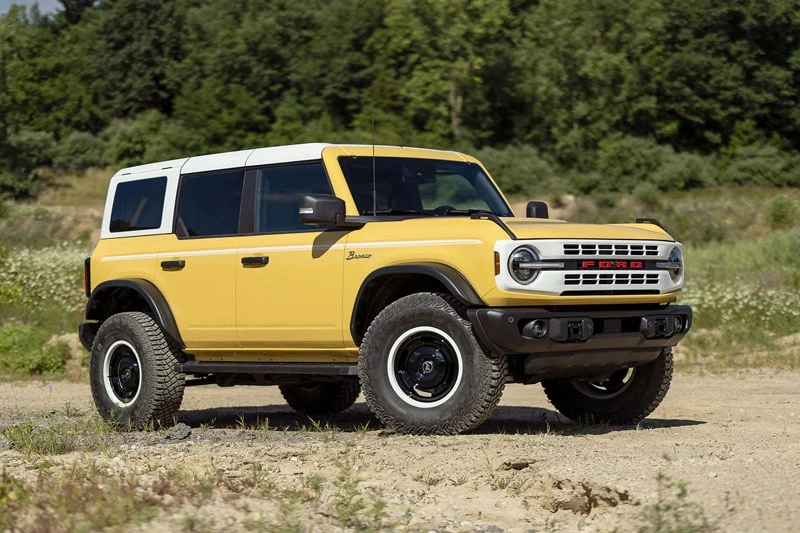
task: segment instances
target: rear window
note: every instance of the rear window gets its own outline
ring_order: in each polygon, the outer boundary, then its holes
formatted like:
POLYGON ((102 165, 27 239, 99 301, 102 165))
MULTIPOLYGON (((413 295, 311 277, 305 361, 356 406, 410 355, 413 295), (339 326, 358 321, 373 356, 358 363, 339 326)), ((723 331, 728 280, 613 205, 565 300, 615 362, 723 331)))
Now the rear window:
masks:
POLYGON ((228 235, 234 235, 238 233, 241 200, 244 176, 244 171, 240 170, 200 175, 184 176, 180 189, 179 207, 175 230, 177 235, 183 237, 204 237, 228 235))
POLYGON ((167 182, 167 177, 159 177, 126 182, 117 184, 111 215, 110 231, 114 233, 153 229, 161 227, 165 191, 167 182))

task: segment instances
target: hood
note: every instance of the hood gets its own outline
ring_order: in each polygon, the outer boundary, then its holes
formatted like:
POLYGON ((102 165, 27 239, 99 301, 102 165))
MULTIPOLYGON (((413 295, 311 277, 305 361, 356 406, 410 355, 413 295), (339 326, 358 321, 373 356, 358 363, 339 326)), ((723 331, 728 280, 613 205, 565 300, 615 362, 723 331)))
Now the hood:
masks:
POLYGON ((503 220, 519 239, 598 239, 675 241, 672 237, 660 227, 653 224, 580 224, 550 219, 504 218, 503 220))

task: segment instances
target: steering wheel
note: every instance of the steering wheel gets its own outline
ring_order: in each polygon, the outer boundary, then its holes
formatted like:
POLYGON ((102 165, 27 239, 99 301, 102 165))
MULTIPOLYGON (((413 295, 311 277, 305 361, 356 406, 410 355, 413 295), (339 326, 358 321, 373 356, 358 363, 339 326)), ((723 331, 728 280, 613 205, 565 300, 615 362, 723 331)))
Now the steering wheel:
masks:
POLYGON ((456 208, 450 205, 441 205, 434 209, 433 212, 434 216, 440 216, 445 215, 449 212, 455 210, 456 208))

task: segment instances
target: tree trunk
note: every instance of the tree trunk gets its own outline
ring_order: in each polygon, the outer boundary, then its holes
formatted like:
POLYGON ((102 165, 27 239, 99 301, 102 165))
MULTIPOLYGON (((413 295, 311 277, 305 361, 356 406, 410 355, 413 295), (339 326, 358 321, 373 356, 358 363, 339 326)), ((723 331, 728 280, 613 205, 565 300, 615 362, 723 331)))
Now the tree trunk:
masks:
POLYGON ((450 89, 448 101, 450 109, 451 126, 454 143, 457 145, 461 143, 461 129, 464 92, 453 83, 450 89))

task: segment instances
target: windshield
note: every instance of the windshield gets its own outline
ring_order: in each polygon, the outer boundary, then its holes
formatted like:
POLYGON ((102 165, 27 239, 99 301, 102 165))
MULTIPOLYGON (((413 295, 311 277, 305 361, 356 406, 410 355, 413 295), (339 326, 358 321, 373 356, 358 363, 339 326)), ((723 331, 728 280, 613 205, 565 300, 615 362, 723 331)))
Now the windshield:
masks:
MULTIPOLYGON (((473 163, 430 159, 389 157, 376 157, 375 162, 375 214, 421 214, 434 216, 465 215, 480 211, 493 213, 499 216, 513 216, 508 206, 491 181, 478 164, 473 163)), ((339 157, 339 162, 359 212, 362 216, 373 214, 373 158, 368 156, 339 157)))

